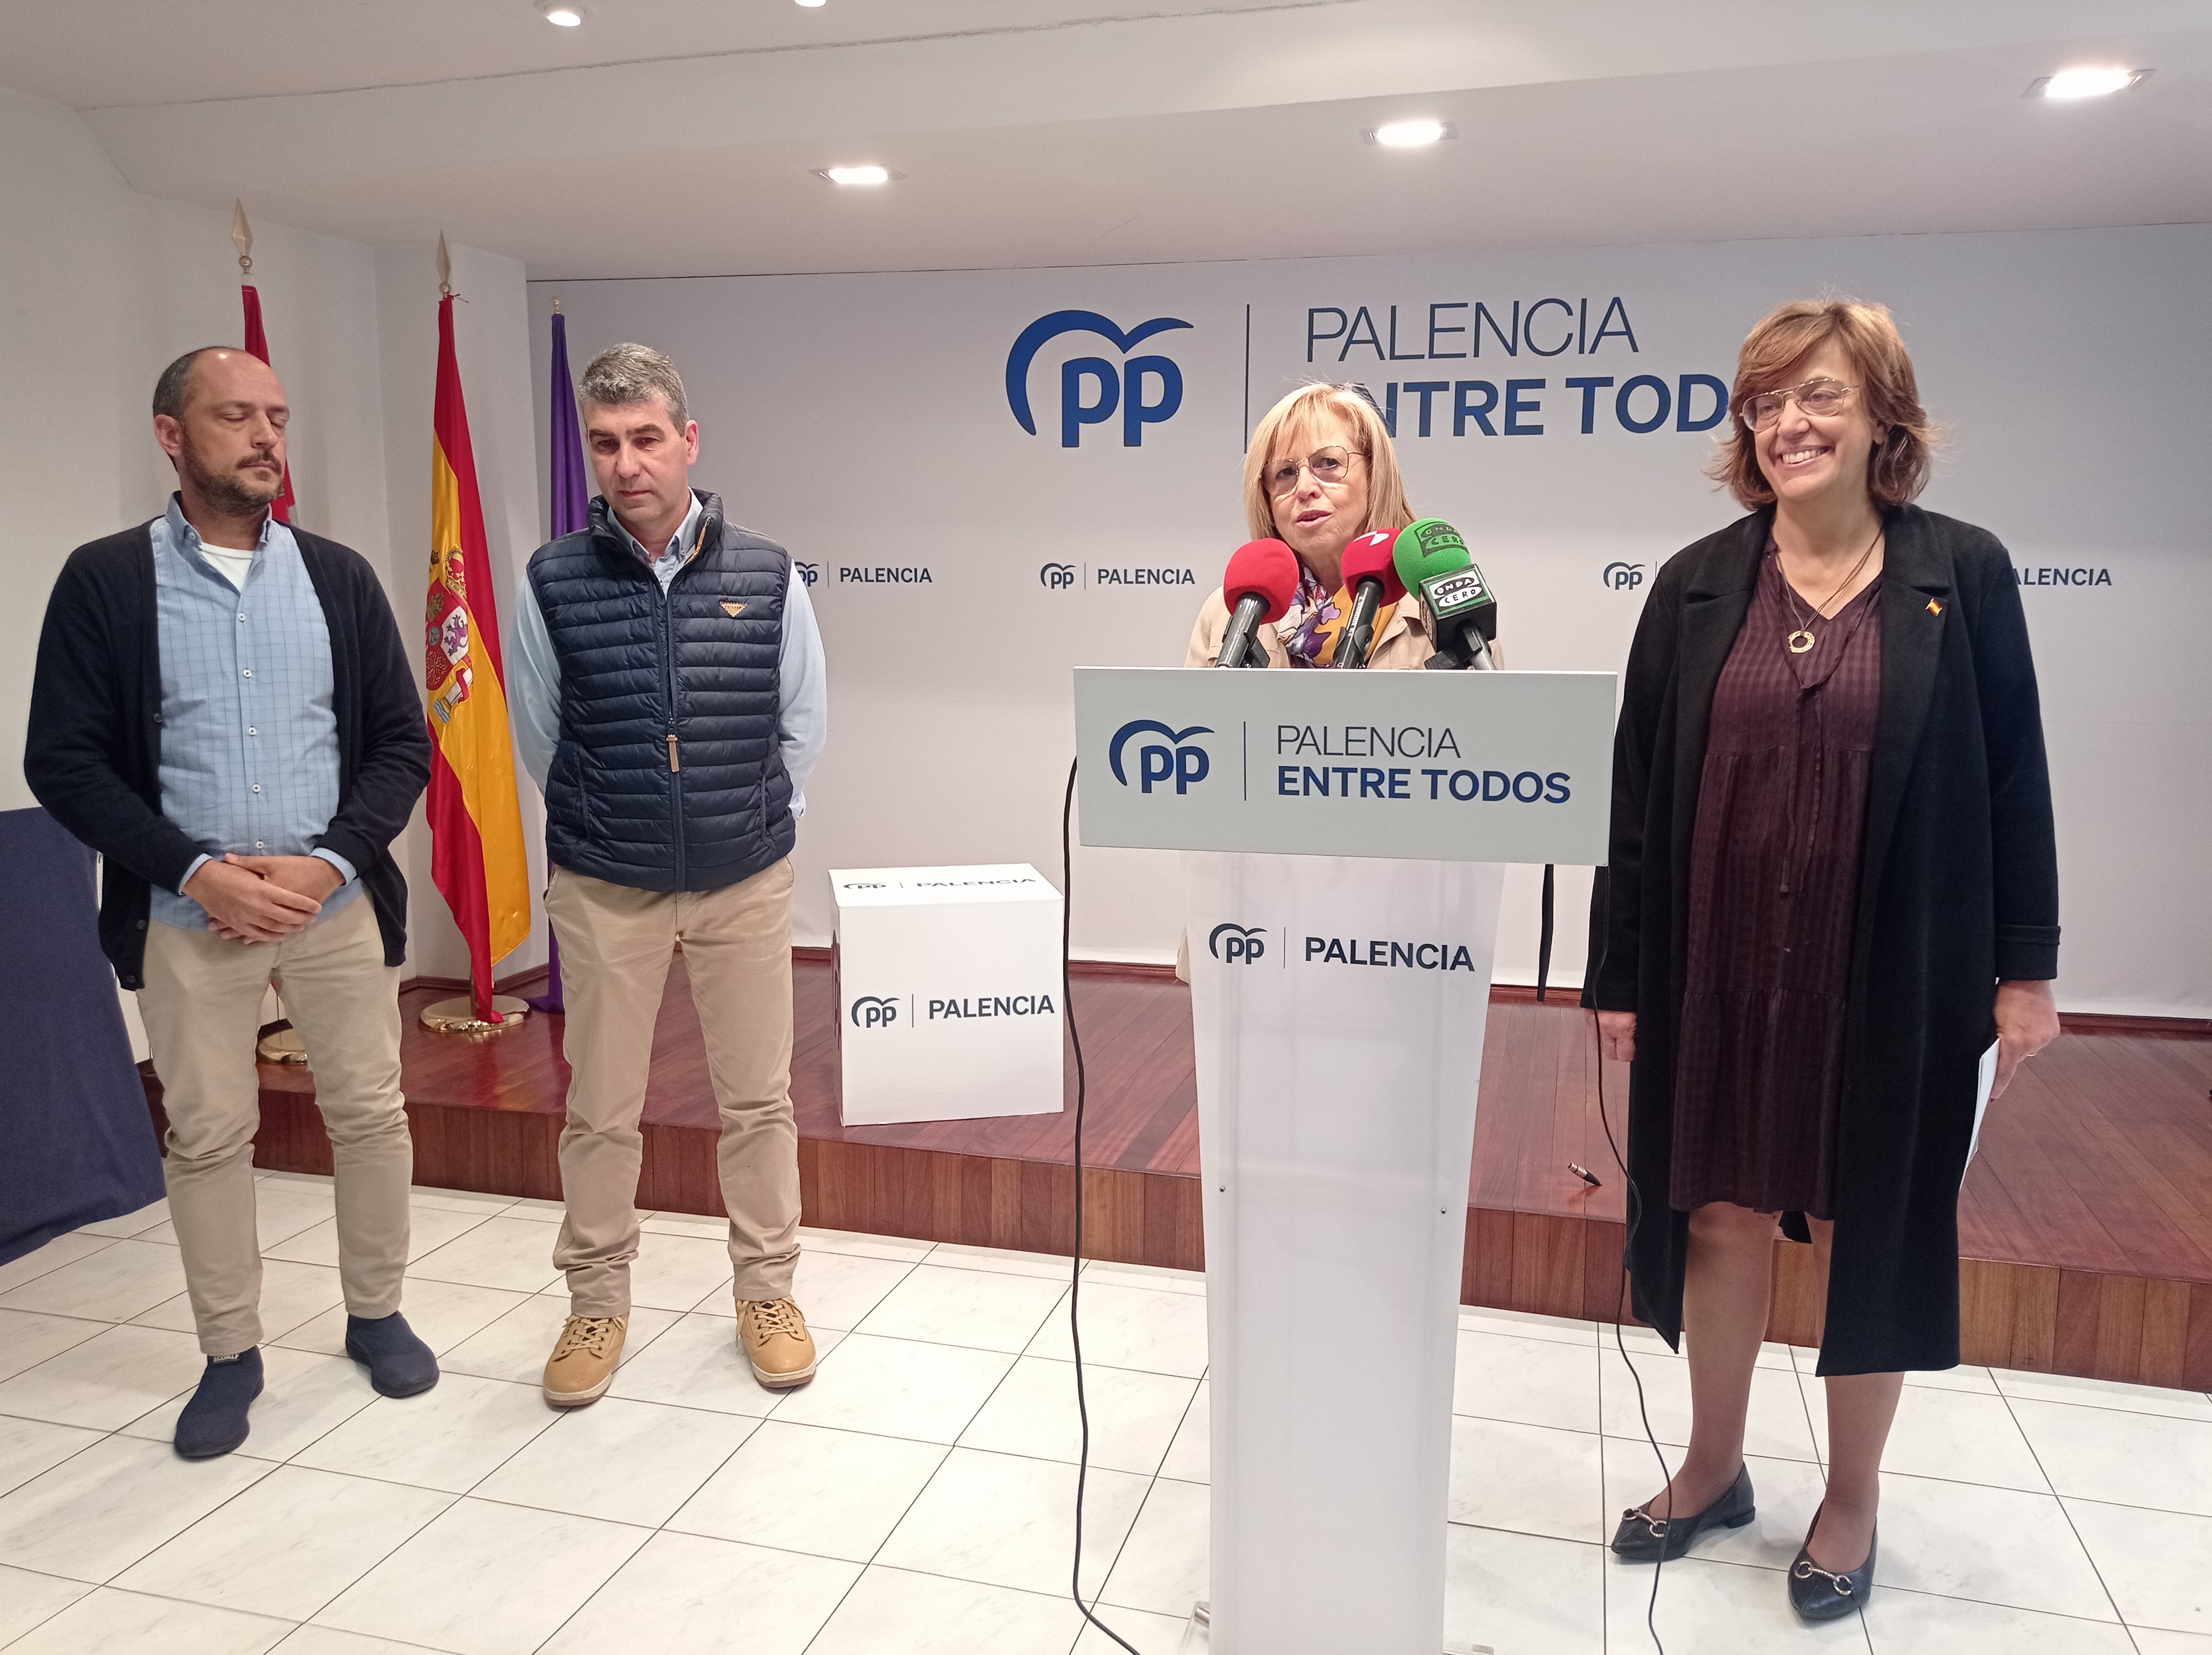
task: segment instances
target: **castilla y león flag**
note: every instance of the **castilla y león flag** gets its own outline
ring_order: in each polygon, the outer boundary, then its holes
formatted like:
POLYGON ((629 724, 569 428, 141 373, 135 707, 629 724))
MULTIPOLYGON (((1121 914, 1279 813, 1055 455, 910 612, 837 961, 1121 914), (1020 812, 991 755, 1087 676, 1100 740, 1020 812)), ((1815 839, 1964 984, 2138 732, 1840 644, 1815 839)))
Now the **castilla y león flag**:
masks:
POLYGON ((452 295, 441 298, 432 469, 432 546, 426 616, 426 681, 434 758, 425 807, 433 837, 433 876, 469 946, 474 1002, 479 1017, 499 1021, 492 1007, 492 966, 525 940, 531 925, 527 866, 517 795, 494 590, 454 343, 452 295))

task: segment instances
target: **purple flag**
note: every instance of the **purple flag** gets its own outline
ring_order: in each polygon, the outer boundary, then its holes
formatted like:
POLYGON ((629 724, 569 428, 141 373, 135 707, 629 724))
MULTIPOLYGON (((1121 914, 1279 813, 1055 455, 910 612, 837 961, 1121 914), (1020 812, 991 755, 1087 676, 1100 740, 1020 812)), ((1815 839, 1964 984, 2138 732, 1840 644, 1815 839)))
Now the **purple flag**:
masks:
MULTIPOLYGON (((556 301, 551 322, 550 420, 550 526, 554 538, 586 527, 589 497, 587 474, 568 355, 565 320, 556 301)), ((534 1009, 549 1015, 564 1013, 558 936, 550 935, 549 921, 549 973, 545 993, 526 1001, 534 1009)))

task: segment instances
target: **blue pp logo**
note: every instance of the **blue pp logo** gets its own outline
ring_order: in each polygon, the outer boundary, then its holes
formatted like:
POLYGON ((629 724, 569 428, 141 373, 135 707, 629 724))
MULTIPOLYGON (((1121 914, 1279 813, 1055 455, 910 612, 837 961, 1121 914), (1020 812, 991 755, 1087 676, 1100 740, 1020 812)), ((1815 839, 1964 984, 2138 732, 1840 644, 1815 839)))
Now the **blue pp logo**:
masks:
POLYGON ((1226 964, 1255 964, 1266 952, 1266 934, 1261 928, 1239 926, 1234 922, 1224 922, 1213 928, 1208 937, 1209 952, 1226 964))
POLYGON ((899 1010, 896 1000, 878 996, 860 996, 854 1001, 850 1009, 851 1019, 855 1027, 868 1028, 888 1027, 896 1023, 899 1010))
POLYGON ((1639 563, 1616 561, 1607 565, 1601 573, 1601 581, 1614 591, 1633 590, 1641 586, 1644 578, 1643 566, 1639 563))
POLYGON ((1164 742, 1146 743, 1138 749, 1139 790, 1149 795, 1156 785, 1172 781, 1178 796, 1208 776, 1211 759, 1204 747, 1189 744, 1191 737, 1213 733, 1206 726, 1178 731, 1158 721, 1136 720, 1124 725, 1115 733, 1109 746, 1109 763, 1115 781, 1124 786, 1129 785, 1124 762, 1124 747, 1134 738, 1152 733, 1164 738, 1164 742))
POLYGON ((1166 422, 1179 410, 1184 392, 1181 368, 1172 359, 1158 355, 1127 356, 1133 347, 1159 332, 1193 326, 1188 321, 1166 317, 1150 319, 1127 332, 1095 310, 1071 309, 1051 313, 1034 321, 1017 338, 1006 364, 1006 388, 1011 411, 1025 432, 1037 434, 1028 388, 1029 370, 1037 352, 1049 340, 1068 332, 1094 332, 1112 342, 1126 358, 1120 364, 1102 356, 1080 356, 1066 361, 1060 370, 1061 446, 1078 447, 1084 426, 1103 424, 1121 412, 1123 446, 1139 447, 1146 425, 1166 422))

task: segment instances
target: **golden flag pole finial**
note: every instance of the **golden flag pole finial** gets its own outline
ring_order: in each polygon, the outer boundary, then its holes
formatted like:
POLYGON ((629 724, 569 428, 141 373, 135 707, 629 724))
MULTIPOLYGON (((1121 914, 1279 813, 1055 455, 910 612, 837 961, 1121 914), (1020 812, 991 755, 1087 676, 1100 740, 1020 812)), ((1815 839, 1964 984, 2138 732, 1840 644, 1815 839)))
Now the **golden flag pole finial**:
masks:
POLYGON ((437 243, 436 261, 440 281, 441 295, 451 295, 453 291, 450 281, 452 272, 451 261, 445 237, 441 230, 437 243))
POLYGON ((252 265, 251 253, 253 239, 252 234, 240 200, 234 199, 234 221, 231 237, 237 250, 241 277, 250 276, 252 265))
POLYGON ((562 314, 562 302, 558 295, 555 295, 552 300, 552 307, 553 314, 562 314))

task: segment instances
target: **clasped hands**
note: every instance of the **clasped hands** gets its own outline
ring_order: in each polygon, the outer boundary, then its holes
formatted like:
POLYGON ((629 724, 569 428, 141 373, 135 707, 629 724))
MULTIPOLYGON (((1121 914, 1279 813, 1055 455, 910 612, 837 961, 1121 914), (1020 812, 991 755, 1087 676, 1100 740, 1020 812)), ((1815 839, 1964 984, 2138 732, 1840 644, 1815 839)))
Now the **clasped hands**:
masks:
POLYGON ((323 901, 344 882, 341 871, 328 860, 311 855, 245 856, 231 854, 204 864, 185 884, 182 892, 198 901, 210 916, 210 929, 218 936, 242 942, 277 941, 304 928, 318 916, 323 901))
MULTIPOLYGON (((1990 1096, 1994 1099, 2004 1092, 2021 1062, 2045 1048, 2061 1031, 2050 982, 2014 979, 1998 983, 1993 1012, 1998 1036, 1998 1060, 1990 1096)), ((1634 1013, 1600 1011, 1598 1016, 1601 1056, 1608 1061, 1628 1062, 1634 1058, 1637 1016, 1634 1013)))

